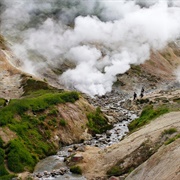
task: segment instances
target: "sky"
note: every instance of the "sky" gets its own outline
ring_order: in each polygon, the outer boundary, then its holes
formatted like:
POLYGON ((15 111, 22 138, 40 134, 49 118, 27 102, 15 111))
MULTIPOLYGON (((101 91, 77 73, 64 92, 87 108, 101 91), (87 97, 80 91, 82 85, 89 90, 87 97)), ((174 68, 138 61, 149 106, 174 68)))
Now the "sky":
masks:
MULTIPOLYGON (((1 33, 9 40, 12 50, 20 60, 21 67, 24 71, 37 76, 47 67, 54 68, 60 68, 65 63, 71 64, 71 68, 67 69, 58 78, 59 82, 68 88, 78 90, 91 96, 104 94, 111 91, 113 83, 117 80, 116 75, 125 73, 130 68, 132 64, 137 65, 144 63, 150 56, 150 52, 163 49, 167 44, 180 38, 180 0, 43 0, 43 4, 41 0, 1 0, 0 7, 1 33)), ((180 71, 176 70, 177 78, 180 71)))

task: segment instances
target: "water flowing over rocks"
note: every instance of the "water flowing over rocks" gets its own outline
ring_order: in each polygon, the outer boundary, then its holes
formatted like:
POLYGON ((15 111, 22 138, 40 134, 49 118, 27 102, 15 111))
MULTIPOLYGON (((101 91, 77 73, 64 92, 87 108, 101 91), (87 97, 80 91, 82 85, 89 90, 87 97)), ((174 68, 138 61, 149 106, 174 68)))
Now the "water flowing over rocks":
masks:
POLYGON ((73 163, 83 160, 83 156, 81 156, 80 152, 84 152, 86 145, 98 147, 105 148, 120 141, 128 132, 128 124, 138 116, 133 112, 121 107, 121 105, 125 103, 125 99, 127 95, 122 93, 113 91, 113 92, 107 94, 101 97, 90 98, 86 96, 85 98, 92 104, 96 107, 100 107, 104 114, 108 117, 109 121, 113 124, 113 129, 109 130, 102 134, 97 134, 91 139, 80 144, 75 144, 61 148, 57 155, 49 157, 39 162, 35 168, 33 176, 39 179, 41 178, 46 179, 54 179, 59 180, 68 178, 74 180, 76 179, 81 180, 87 179, 80 175, 77 176, 71 173, 69 169, 66 165, 73 165, 73 163), (64 169, 64 171, 61 170, 64 169))

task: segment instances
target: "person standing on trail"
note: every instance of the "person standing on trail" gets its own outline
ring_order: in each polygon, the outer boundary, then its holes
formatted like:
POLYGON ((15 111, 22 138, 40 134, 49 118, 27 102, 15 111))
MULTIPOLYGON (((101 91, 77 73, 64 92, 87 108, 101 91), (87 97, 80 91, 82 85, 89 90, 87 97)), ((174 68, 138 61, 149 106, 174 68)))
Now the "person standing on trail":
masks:
POLYGON ((133 101, 134 100, 137 98, 137 95, 135 91, 133 97, 134 97, 133 101))
POLYGON ((144 87, 142 87, 141 92, 142 93, 144 93, 144 87))
POLYGON ((144 94, 143 96, 143 92, 141 92, 140 97, 141 98, 143 98, 144 94))
POLYGON ((140 95, 141 98, 143 98, 144 94, 144 87, 142 87, 140 95))

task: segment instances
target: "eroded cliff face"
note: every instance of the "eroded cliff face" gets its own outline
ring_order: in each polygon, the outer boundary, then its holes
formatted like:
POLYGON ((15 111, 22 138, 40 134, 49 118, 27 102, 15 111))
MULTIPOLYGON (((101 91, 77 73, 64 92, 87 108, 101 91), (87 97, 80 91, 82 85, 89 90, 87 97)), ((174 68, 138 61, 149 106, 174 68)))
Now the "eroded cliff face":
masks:
POLYGON ((59 104, 57 107, 58 112, 60 116, 59 120, 61 124, 61 120, 64 119, 66 123, 64 127, 63 126, 60 128, 56 129, 52 132, 53 134, 53 141, 57 143, 58 146, 59 144, 59 142, 66 144, 78 143, 82 141, 91 139, 92 137, 90 133, 88 133, 87 122, 88 124, 87 114, 94 111, 95 109, 93 106, 88 103, 85 99, 81 97, 80 100, 76 101, 74 104, 70 103, 63 104, 59 104))
POLYGON ((151 53, 150 59, 148 60, 143 64, 135 66, 136 65, 132 65, 130 70, 126 72, 126 73, 122 75, 118 75, 118 79, 114 86, 115 89, 120 89, 118 90, 133 92, 131 91, 136 91, 142 87, 143 86, 147 89, 145 90, 151 91, 157 89, 161 89, 162 87, 169 88, 173 87, 175 83, 177 83, 178 82, 176 73, 177 69, 180 65, 180 49, 178 45, 174 42, 172 43, 171 43, 165 48, 160 51, 152 52, 151 53))
POLYGON ((6 46, 4 41, 0 35, 1 40, 0 43, 0 97, 3 97, 7 99, 15 98, 19 98, 23 93, 23 91, 21 87, 21 77, 22 73, 9 62, 7 58, 7 55, 6 50, 8 53, 8 50, 6 46))

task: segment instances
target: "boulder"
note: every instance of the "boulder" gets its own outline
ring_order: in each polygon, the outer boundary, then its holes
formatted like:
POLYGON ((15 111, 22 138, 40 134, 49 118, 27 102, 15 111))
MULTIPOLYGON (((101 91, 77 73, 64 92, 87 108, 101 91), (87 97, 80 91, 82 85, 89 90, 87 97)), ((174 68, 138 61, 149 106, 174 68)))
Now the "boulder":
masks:
POLYGON ((119 178, 114 176, 112 176, 107 180, 119 180, 119 178))
POLYGON ((75 154, 72 158, 71 156, 71 161, 74 162, 78 162, 82 160, 83 158, 83 156, 79 154, 75 154))

